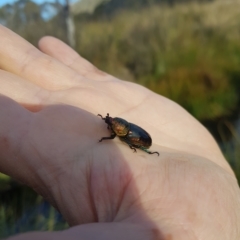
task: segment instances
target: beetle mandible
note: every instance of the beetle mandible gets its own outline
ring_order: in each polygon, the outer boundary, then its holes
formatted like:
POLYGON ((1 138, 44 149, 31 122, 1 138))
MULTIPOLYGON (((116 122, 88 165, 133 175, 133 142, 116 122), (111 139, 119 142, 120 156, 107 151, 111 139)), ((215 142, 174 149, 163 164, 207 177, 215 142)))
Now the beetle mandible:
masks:
POLYGON ((107 137, 103 137, 98 141, 101 142, 104 140, 114 139, 117 135, 120 139, 120 140, 128 144, 130 148, 134 150, 134 152, 136 152, 136 148, 138 148, 148 153, 149 154, 160 154, 157 152, 152 152, 148 150, 152 144, 152 140, 150 136, 145 130, 140 127, 121 118, 113 118, 109 116, 108 112, 105 118, 101 116, 103 115, 98 114, 105 122, 108 126, 107 128, 111 131, 111 136, 107 137))

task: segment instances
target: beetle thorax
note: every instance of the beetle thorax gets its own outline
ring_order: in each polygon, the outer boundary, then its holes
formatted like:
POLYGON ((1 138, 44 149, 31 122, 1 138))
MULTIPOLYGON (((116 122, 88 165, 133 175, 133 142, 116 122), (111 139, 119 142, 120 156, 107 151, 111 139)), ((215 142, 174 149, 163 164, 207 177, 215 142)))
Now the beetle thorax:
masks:
POLYGON ((130 124, 125 120, 120 118, 112 118, 111 125, 112 130, 119 136, 126 136, 128 133, 130 128, 130 124))

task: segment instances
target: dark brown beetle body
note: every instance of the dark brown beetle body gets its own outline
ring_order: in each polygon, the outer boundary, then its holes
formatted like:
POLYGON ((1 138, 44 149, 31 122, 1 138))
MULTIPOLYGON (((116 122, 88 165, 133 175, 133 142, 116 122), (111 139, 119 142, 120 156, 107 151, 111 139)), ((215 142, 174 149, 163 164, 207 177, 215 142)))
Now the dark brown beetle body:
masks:
POLYGON ((128 144, 131 149, 134 149, 134 152, 136 152, 136 148, 138 148, 148 153, 149 154, 153 154, 155 153, 159 155, 159 153, 157 152, 151 152, 147 150, 152 144, 152 140, 150 136, 145 130, 138 126, 132 123, 130 123, 125 120, 121 118, 113 118, 109 116, 109 114, 104 118, 103 119, 102 115, 98 114, 107 124, 109 129, 111 130, 111 136, 107 137, 104 137, 99 140, 99 142, 109 139, 113 139, 117 136, 124 142, 128 144))

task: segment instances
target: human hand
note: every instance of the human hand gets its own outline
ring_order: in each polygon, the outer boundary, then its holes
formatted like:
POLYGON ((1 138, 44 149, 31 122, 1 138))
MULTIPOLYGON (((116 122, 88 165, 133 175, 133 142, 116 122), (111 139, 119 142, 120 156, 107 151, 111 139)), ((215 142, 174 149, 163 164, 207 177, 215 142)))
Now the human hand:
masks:
POLYGON ((44 239, 63 239, 71 237, 75 239, 199 239, 237 240, 240 236, 240 195, 236 179, 214 140, 204 127, 177 104, 136 84, 119 80, 97 69, 60 41, 49 37, 43 38, 39 44, 40 51, 4 27, 0 27, 0 78, 1 84, 0 95, 0 170, 33 188, 61 212, 70 225, 75 227, 60 233, 34 233, 15 237, 12 239, 44 239), (106 125, 96 114, 106 115, 106 113, 113 117, 121 117, 144 128, 151 134, 153 141, 151 150, 160 152, 160 157, 148 154, 139 150, 135 153, 126 145, 116 139, 98 143, 101 137, 110 135, 106 125))

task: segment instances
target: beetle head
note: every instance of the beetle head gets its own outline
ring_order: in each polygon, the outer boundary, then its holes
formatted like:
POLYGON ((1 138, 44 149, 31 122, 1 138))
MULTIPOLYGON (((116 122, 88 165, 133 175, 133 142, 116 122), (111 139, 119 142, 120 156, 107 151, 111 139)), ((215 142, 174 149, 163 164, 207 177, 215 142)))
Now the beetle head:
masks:
POLYGON ((104 119, 106 124, 107 124, 111 127, 112 126, 112 122, 113 118, 109 116, 109 113, 107 113, 107 115, 104 119))

